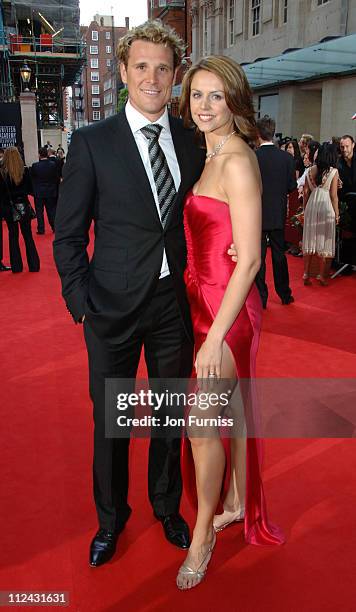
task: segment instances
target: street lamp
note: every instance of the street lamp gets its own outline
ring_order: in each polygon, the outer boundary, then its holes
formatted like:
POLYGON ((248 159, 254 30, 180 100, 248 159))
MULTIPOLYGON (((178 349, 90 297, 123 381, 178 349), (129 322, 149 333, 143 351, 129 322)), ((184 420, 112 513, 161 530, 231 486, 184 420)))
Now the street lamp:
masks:
POLYGON ((20 75, 25 87, 24 91, 26 92, 30 91, 28 86, 31 78, 32 69, 27 65, 26 61, 25 63, 20 70, 20 75))

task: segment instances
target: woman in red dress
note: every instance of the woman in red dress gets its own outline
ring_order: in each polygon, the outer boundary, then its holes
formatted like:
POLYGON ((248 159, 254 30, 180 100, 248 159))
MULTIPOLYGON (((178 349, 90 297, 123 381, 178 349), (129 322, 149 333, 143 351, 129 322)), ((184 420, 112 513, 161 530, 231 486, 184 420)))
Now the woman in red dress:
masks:
POLYGON ((198 132, 204 137, 207 151, 205 168, 198 182, 186 197, 184 219, 188 256, 185 278, 188 298, 190 303, 196 347, 195 369, 201 393, 205 388, 222 390, 226 381, 239 381, 245 401, 243 423, 240 417, 235 437, 230 437, 230 478, 223 504, 223 513, 214 516, 219 502, 226 464, 224 446, 217 427, 211 426, 205 433, 195 425, 197 416, 207 418, 209 423, 218 422, 213 418, 222 414, 220 407, 212 406, 203 412, 197 408, 190 411, 191 425, 187 427, 194 461, 195 481, 193 486, 194 471, 189 458, 189 447, 185 442, 183 453, 183 475, 189 494, 196 485, 197 515, 192 541, 187 557, 177 576, 177 586, 181 589, 193 588, 204 578, 216 540, 216 533, 228 525, 244 520, 246 541, 257 544, 280 544, 284 539, 279 529, 268 523, 260 474, 260 441, 254 436, 246 435, 246 422, 251 422, 252 401, 247 401, 246 385, 240 383, 255 377, 255 365, 261 322, 262 305, 254 280, 260 265, 261 221, 261 181, 256 156, 247 143, 255 139, 256 131, 251 91, 244 72, 236 62, 226 57, 212 56, 202 60, 188 71, 183 82, 181 113, 186 124, 194 122, 198 132), (236 245, 238 264, 232 261, 227 252, 231 243, 236 245))

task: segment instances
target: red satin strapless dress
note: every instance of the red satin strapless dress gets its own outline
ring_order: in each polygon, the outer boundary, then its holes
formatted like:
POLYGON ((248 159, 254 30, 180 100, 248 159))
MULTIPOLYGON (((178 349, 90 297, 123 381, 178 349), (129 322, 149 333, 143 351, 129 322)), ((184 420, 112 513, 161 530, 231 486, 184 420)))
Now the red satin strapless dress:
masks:
MULTIPOLYGON (((191 311, 196 351, 198 351, 206 336, 217 313, 227 285, 236 264, 231 259, 227 251, 233 241, 229 207, 225 202, 208 196, 194 195, 191 190, 186 197, 184 211, 184 224, 187 247, 187 264, 184 277, 191 311)), ((283 543, 284 537, 280 529, 268 522, 260 468, 263 442, 255 437, 247 437, 245 518, 244 525, 246 542, 261 545, 283 543)), ((251 379, 255 377, 256 360, 262 317, 262 306, 257 287, 253 284, 245 303, 225 338, 235 360, 238 379, 251 379)), ((195 473, 189 440, 184 438, 182 446, 182 467, 184 486, 190 500, 196 505, 195 473)), ((228 485, 230 456, 228 439, 223 439, 227 461, 226 475, 223 489, 226 493, 228 485)), ((245 417, 250 423, 254 416, 250 414, 245 417)), ((251 411, 256 409, 252 406, 251 411)))

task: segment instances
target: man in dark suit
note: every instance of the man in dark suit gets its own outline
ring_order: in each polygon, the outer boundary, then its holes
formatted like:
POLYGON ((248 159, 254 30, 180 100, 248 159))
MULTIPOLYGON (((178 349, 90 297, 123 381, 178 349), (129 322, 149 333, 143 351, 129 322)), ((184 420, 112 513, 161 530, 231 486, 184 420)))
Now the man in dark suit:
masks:
POLYGON ((34 199, 37 217, 37 234, 45 234, 44 209, 46 209, 49 224, 54 232, 54 225, 56 210, 58 191, 58 170, 57 165, 48 160, 48 150, 43 146, 39 151, 39 161, 32 164, 31 171, 31 176, 34 192, 34 199))
MULTIPOLYGON (((105 438, 105 377, 135 379, 143 345, 149 378, 186 378, 191 374, 193 344, 191 324, 183 277, 186 258, 186 249, 182 219, 184 195, 200 176, 203 166, 203 154, 194 144, 192 131, 183 128, 181 121, 168 115, 166 106, 170 98, 174 77, 183 53, 183 43, 172 30, 156 22, 148 22, 126 34, 119 44, 118 51, 122 80, 128 86, 129 100, 124 111, 97 124, 78 130, 73 134, 61 186, 56 219, 55 260, 62 282, 62 293, 75 322, 83 322, 89 358, 90 393, 94 404, 94 491, 99 527, 90 547, 90 564, 96 566, 107 562, 115 552, 118 535, 128 520, 131 510, 128 504, 128 461, 129 437, 105 438), (92 220, 95 226, 94 254, 89 263, 86 249, 92 220)), ((179 512, 182 487, 180 467, 180 439, 168 435, 164 438, 152 436, 149 453, 149 497, 155 517, 162 523, 167 540, 183 549, 189 547, 189 529, 179 512)))
POLYGON ((256 152, 261 174, 263 188, 262 201, 262 227, 261 268, 255 280, 265 309, 268 298, 268 288, 265 280, 266 270, 265 260, 266 256, 268 238, 271 249, 274 283, 276 292, 285 306, 295 301, 289 286, 289 277, 287 260, 285 254, 284 232, 287 209, 287 195, 297 187, 294 159, 291 155, 284 151, 280 150, 274 145, 273 140, 275 129, 275 121, 269 116, 265 116, 256 122, 259 134, 259 147, 256 152))
POLYGON ((345 274, 352 274, 354 265, 356 264, 356 154, 354 138, 350 135, 346 134, 341 137, 340 142, 340 147, 341 155, 338 166, 339 174, 341 183, 339 193, 339 200, 346 203, 348 215, 350 219, 349 228, 352 234, 349 238, 342 241, 341 261, 350 264, 343 272, 345 274))

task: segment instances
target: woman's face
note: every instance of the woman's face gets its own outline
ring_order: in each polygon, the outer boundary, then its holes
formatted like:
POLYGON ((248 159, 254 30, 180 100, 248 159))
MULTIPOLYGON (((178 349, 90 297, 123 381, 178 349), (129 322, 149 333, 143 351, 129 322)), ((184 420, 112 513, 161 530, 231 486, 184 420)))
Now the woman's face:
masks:
POLYGON ((294 158, 294 148, 292 142, 289 142, 286 148, 286 151, 292 155, 294 158))
POLYGON ((214 132, 219 135, 223 135, 231 132, 234 128, 233 115, 226 103, 223 83, 221 79, 211 72, 204 70, 200 70, 194 74, 191 84, 190 99, 190 108, 193 121, 197 126, 201 132, 207 133, 214 132))

